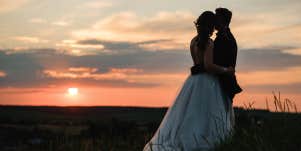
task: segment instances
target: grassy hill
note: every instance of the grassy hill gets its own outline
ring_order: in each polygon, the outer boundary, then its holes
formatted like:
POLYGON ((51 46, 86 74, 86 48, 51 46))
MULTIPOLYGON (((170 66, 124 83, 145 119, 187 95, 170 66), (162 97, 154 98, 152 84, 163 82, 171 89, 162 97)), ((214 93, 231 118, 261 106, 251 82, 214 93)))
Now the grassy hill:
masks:
MULTIPOLYGON (((131 151, 141 151, 144 145, 151 137, 159 125, 167 109, 167 108, 120 107, 97 107, 64 107, 42 106, 0 106, 0 151, 61 151, 98 151, 102 150, 131 151)), ((262 110, 235 108, 236 120, 236 126, 234 136, 218 146, 216 150, 242 150, 246 151, 263 150, 277 150, 281 151, 292 150, 301 151, 301 115, 296 113, 270 112, 267 110, 262 110)))

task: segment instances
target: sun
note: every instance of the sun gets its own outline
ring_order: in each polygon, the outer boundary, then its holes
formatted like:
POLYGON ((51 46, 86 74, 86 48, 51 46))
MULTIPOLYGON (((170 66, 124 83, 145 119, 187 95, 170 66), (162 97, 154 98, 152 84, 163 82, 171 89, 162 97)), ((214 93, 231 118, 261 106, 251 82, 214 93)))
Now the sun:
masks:
POLYGON ((68 94, 71 96, 76 96, 78 93, 78 88, 68 88, 68 94))

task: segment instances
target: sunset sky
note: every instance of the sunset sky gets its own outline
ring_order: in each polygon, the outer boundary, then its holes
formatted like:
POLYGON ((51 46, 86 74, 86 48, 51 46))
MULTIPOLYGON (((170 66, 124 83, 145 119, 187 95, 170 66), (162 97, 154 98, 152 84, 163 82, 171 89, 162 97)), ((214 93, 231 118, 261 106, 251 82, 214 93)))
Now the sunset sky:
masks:
POLYGON ((239 49, 237 67, 237 73, 238 79, 244 91, 236 97, 234 102, 235 106, 241 106, 245 103, 255 101, 255 107, 265 108, 265 99, 272 101, 272 91, 280 91, 283 97, 293 100, 301 110, 301 0, 295 0, 205 0, 83 0, 0 0, 0 104, 35 105, 87 105, 156 106, 167 106, 172 103, 189 73, 189 69, 192 64, 189 49, 190 40, 196 34, 193 22, 203 10, 213 10, 217 7, 226 7, 233 11, 231 29, 237 40, 239 49), (68 94, 68 88, 77 88, 77 94, 72 95, 68 94))

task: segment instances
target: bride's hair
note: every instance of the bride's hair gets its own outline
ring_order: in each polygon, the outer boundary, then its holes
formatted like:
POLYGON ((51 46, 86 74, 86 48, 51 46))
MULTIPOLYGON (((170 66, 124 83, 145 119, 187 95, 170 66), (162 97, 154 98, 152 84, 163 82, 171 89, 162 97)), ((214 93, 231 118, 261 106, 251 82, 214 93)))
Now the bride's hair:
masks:
POLYGON ((213 12, 209 11, 206 11, 202 13, 195 22, 194 21, 197 31, 198 35, 197 36, 197 44, 200 49, 204 50, 206 47, 208 43, 208 41, 212 34, 214 30, 215 18, 215 14, 213 12))

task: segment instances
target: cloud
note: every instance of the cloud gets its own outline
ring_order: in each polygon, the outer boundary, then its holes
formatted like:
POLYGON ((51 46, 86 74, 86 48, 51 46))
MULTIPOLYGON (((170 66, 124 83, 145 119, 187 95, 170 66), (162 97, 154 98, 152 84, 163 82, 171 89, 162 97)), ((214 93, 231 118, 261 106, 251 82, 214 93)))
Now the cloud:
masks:
POLYGON ((33 18, 29 20, 30 23, 41 24, 49 23, 50 24, 56 26, 66 27, 71 25, 71 21, 67 21, 63 19, 50 22, 48 20, 40 18, 33 18))
POLYGON ((68 71, 73 72, 85 72, 83 73, 87 72, 89 73, 93 73, 99 70, 97 68, 93 68, 81 67, 75 67, 77 68, 72 67, 68 69, 68 71))
POLYGON ((250 71, 254 71, 275 70, 279 70, 300 66, 301 64, 301 55, 291 54, 293 53, 287 53, 288 50, 294 50, 298 48, 290 47, 273 47, 275 48, 270 47, 272 48, 251 49, 242 50, 238 52, 238 57, 237 63, 238 71, 246 72, 250 71))
POLYGON ((77 49, 83 48, 81 49, 86 48, 99 49, 103 49, 104 47, 103 45, 99 43, 97 44, 87 44, 89 43, 83 44, 76 42, 78 41, 72 40, 63 40, 62 43, 59 43, 55 45, 58 46, 65 48, 69 48, 67 47, 77 49))
POLYGON ((180 44, 185 45, 189 42, 193 35, 194 31, 194 27, 192 23, 195 18, 196 17, 189 12, 178 11, 174 12, 159 12, 153 16, 147 16, 139 17, 136 13, 132 12, 122 12, 108 16, 98 21, 90 28, 86 29, 74 30, 71 34, 77 39, 99 39, 107 41, 119 41, 136 42, 152 40, 163 39, 173 39, 178 46, 180 42, 180 44))
POLYGON ((96 55, 100 53, 110 53, 110 51, 105 49, 104 50, 104 45, 100 43, 96 44, 82 44, 74 40, 64 40, 60 43, 57 43, 56 46, 61 49, 64 50, 69 50, 67 51, 63 51, 63 52, 68 54, 77 56, 92 55, 96 55))
MULTIPOLYGON (((172 39, 172 41, 167 41, 160 43, 156 43, 156 45, 149 45, 144 47, 157 49, 170 48, 186 48, 187 50, 191 38, 195 35, 195 30, 192 23, 198 16, 188 11, 180 11, 170 12, 162 11, 154 14, 141 16, 135 12, 121 12, 109 15, 95 22, 90 28, 74 30, 72 33, 75 39, 98 39, 110 41, 122 41, 135 42, 160 39, 172 39)), ((244 49, 257 48, 264 48, 273 45, 288 45, 297 47, 300 46, 301 37, 298 31, 301 31, 299 17, 296 12, 288 9, 276 12, 271 10, 261 10, 258 12, 253 12, 243 11, 238 13, 234 12, 233 21, 231 24, 231 28, 238 41, 239 47, 244 49)))
POLYGON ((6 55, 9 56, 15 54, 27 55, 30 54, 35 54, 42 55, 40 54, 48 55, 53 54, 60 53, 60 51, 55 49, 49 48, 35 48, 19 47, 15 47, 17 48, 9 49, 0 49, 0 56, 4 57, 3 58, 3 60, 7 60, 5 57, 4 59, 5 55, 6 55), (2 54, 6 54, 4 55, 2 54))
POLYGON ((52 22, 52 25, 61 26, 63 27, 70 26, 70 22, 65 21, 61 20, 62 21, 58 21, 52 22))
POLYGON ((48 22, 44 19, 40 18, 33 18, 28 21, 31 23, 36 23, 39 24, 46 23, 48 22))
POLYGON ((165 39, 154 40, 137 42, 115 41, 108 41, 96 39, 85 39, 83 40, 64 40, 60 43, 56 44, 59 48, 64 49, 70 50, 70 55, 75 55, 79 56, 88 55, 107 54, 122 53, 133 53, 141 51, 160 51, 164 50, 177 51, 183 51, 181 50, 176 49, 173 47, 164 47, 156 46, 167 43, 172 43, 173 40, 165 39))
POLYGON ((2 77, 6 77, 7 75, 5 72, 0 70, 0 79, 2 77))
POLYGON ((181 80, 187 75, 183 74, 170 74, 166 73, 160 74, 156 74, 144 73, 142 69, 130 68, 111 68, 107 70, 109 71, 99 73, 97 68, 92 68, 81 67, 79 68, 70 68, 66 71, 44 70, 43 72, 46 77, 49 77, 57 79, 81 80, 90 80, 100 84, 100 86, 103 82, 108 81, 106 82, 111 81, 113 84, 117 81, 122 82, 126 85, 131 83, 133 87, 142 85, 146 86, 147 85, 152 86, 150 87, 164 85, 172 83, 172 81, 181 80), (171 81, 166 81, 166 78, 170 80, 171 81))
POLYGON ((43 39, 41 39, 37 37, 23 36, 16 36, 18 37, 13 37, 13 39, 27 43, 47 43, 50 41, 43 39))
POLYGON ((301 38, 298 33, 301 31, 299 17, 296 12, 289 9, 285 9, 282 11, 274 11, 268 10, 249 13, 234 13, 233 20, 231 24, 231 28, 236 37, 240 47, 247 48, 261 48, 279 44, 284 45, 296 46, 300 46, 300 42, 301 38))
POLYGON ((59 50, 51 49, 34 49, 20 52, 15 52, 15 50, 4 50, 0 51, 0 59, 1 61, 0 68, 7 71, 8 76, 0 80, 1 87, 46 87, 50 85, 64 85, 67 83, 80 83, 83 85, 93 85, 111 87, 117 87, 121 86, 128 87, 151 87, 170 83, 170 81, 166 81, 166 76, 169 80, 178 79, 184 75, 181 75, 170 72, 174 69, 168 69, 173 65, 178 65, 172 62, 163 64, 159 63, 161 59, 155 60, 156 56, 160 56, 166 59, 170 59, 179 56, 178 61, 184 57, 180 54, 174 53, 163 53, 161 55, 156 52, 140 52, 125 54, 101 54, 95 55, 75 56, 60 52, 59 50), (166 68, 166 71, 158 71, 157 67, 166 68), (11 51, 15 53, 6 53, 11 51), (160 74, 156 74, 157 71, 160 74))
POLYGON ((113 6, 113 3, 108 1, 89 1, 91 2, 87 2, 82 5, 83 6, 89 8, 97 9, 110 7, 113 6))
MULTIPOLYGON (((177 50, 163 50, 151 51, 139 45, 155 43, 162 41, 126 42, 105 41, 93 39, 86 39, 88 40, 73 41, 74 44, 87 45, 103 45, 105 50, 110 48, 114 53, 101 53, 82 55, 73 55, 67 52, 63 49, 35 49, 31 48, 19 50, 11 49, 0 50, 0 61, 1 59, 0 69, 6 72, 7 76, 0 79, 0 85, 3 87, 17 87, 36 86, 38 87, 52 85, 61 85, 72 82, 80 83, 86 85, 111 86, 111 87, 124 85, 130 87, 141 86, 145 87, 150 86, 167 85, 171 85, 176 81, 182 81, 189 72, 189 68, 192 64, 191 57, 189 51, 177 50)), ((301 56, 287 53, 283 50, 296 49, 292 47, 274 47, 276 48, 254 49, 241 50, 238 54, 238 66, 237 70, 239 79, 246 86, 265 84, 265 85, 276 84, 282 85, 301 81, 299 77, 301 56)), ((81 50, 87 52, 88 47, 81 50)))
POLYGON ((45 90, 39 89, 33 89, 29 88, 27 89, 11 88, 1 88, 0 94, 19 94, 30 93, 28 94, 34 93, 38 93, 45 92, 45 90))
MULTIPOLYGON (((270 46, 270 48, 246 49, 241 49, 238 53, 237 70, 243 72, 248 72, 269 70, 281 70, 293 67, 298 67, 301 63, 301 55, 296 54, 300 48, 291 47, 285 46, 279 47, 281 46, 270 46)), ((104 48, 104 50, 109 50, 111 55, 113 51, 116 54, 128 53, 132 53, 134 55, 148 51, 152 51, 153 49, 144 46, 147 45, 153 45, 160 44, 166 42, 173 41, 168 39, 156 40, 137 42, 124 42, 106 41, 94 39, 87 39, 85 40, 81 40, 73 43, 76 43, 82 45, 102 45, 104 48)), ((161 54, 167 53, 165 51, 172 51, 176 54, 182 55, 182 58, 183 59, 179 59, 181 56, 174 61, 183 60, 182 64, 185 65, 190 62, 189 52, 186 52, 181 49, 177 50, 178 49, 171 49, 173 48, 167 49, 158 48, 154 50, 161 51, 164 51, 156 53, 161 54)), ((162 59, 160 63, 164 64, 162 59)), ((157 56, 158 58, 161 56, 157 56)), ((184 67, 182 70, 184 71, 184 67)), ((173 62, 173 60, 170 61, 173 62)))
POLYGON ((29 2, 31 0, 1 0, 0 3, 0 13, 9 12, 17 9, 23 6, 29 2))
POLYGON ((162 39, 145 41, 137 42, 118 41, 109 41, 94 39, 87 39, 83 40, 80 40, 76 42, 77 44, 82 45, 88 45, 86 46, 94 45, 96 46, 101 45, 105 48, 104 49, 111 51, 117 51, 115 50, 126 52, 144 51, 150 50, 148 51, 157 50, 175 50, 175 48, 166 46, 167 47, 154 47, 157 45, 164 44, 169 43, 167 42, 173 43, 173 40, 169 39, 162 39))
POLYGON ((44 70, 43 73, 48 77, 56 78, 61 79, 59 78, 80 79, 85 79, 104 80, 127 80, 128 78, 131 74, 135 74, 143 71, 140 71, 142 70, 131 68, 110 68, 108 72, 102 73, 95 73, 99 70, 96 68, 92 68, 82 67, 76 68, 72 67, 65 71, 60 72, 53 70, 44 70))
POLYGON ((109 41, 94 39, 86 39, 84 40, 80 40, 76 42, 77 44, 84 45, 96 45, 94 46, 100 45, 104 46, 104 48, 111 50, 126 50, 133 49, 131 50, 141 49, 138 45, 138 44, 132 42, 120 41, 109 41))
POLYGON ((298 48, 294 49, 288 49, 283 51, 283 52, 288 53, 294 55, 301 55, 301 48, 298 48))

